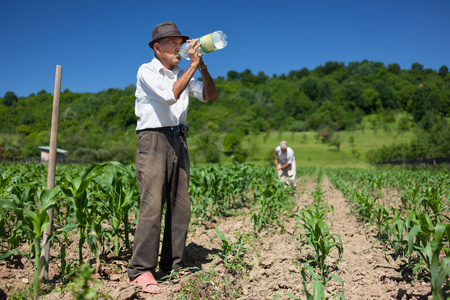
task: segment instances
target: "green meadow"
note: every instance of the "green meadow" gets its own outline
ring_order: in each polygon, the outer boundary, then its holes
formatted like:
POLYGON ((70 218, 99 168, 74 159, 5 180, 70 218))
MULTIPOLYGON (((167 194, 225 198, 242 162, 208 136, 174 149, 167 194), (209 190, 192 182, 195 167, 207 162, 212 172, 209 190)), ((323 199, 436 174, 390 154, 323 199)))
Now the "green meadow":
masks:
MULTIPOLYGON (((336 167, 367 167, 371 166, 366 162, 366 153, 371 150, 397 143, 408 143, 414 136, 414 130, 403 131, 399 131, 397 122, 391 123, 375 123, 372 121, 378 117, 375 116, 367 116, 357 130, 335 132, 340 142, 339 149, 324 142, 319 137, 319 133, 311 131, 307 132, 288 132, 272 131, 255 135, 244 136, 242 144, 243 149, 247 149, 248 156, 246 162, 250 164, 269 164, 274 162, 274 149, 284 140, 288 142, 288 146, 294 150, 297 166, 336 167)), ((226 161, 227 157, 222 157, 222 161, 226 161)))

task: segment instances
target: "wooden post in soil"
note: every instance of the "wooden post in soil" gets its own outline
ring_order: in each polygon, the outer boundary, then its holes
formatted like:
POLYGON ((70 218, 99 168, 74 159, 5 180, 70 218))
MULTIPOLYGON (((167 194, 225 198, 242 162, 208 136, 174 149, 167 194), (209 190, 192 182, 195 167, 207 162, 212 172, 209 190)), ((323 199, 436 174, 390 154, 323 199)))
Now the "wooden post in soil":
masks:
MULTIPOLYGON (((48 170, 47 183, 47 189, 53 189, 55 185, 56 158, 57 154, 57 136, 58 130, 59 108, 60 103, 61 81, 62 67, 59 65, 56 66, 55 81, 53 103, 52 119, 51 126, 50 142, 49 153, 48 170)), ((43 239, 41 245, 45 245, 44 250, 40 258, 40 266, 41 270, 40 273, 41 279, 48 280, 48 264, 50 249, 50 242, 47 242, 48 238, 52 234, 53 219, 53 209, 51 209, 47 212, 49 216, 49 224, 45 229, 43 235, 43 239)))

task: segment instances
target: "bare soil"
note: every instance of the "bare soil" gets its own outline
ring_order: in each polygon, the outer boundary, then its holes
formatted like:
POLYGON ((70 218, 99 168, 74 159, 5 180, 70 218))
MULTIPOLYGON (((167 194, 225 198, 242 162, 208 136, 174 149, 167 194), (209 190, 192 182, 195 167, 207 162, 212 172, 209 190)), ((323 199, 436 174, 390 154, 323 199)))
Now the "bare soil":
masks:
MULTIPOLYGON (((288 293, 300 299, 305 299, 300 268, 306 260, 309 251, 307 247, 300 248, 301 242, 293 238, 295 226, 295 218, 286 219, 285 232, 281 234, 278 228, 260 233, 258 239, 252 238, 253 228, 249 214, 234 217, 218 218, 212 222, 190 225, 185 256, 185 267, 198 267, 191 275, 178 279, 169 280, 159 283, 164 293, 157 295, 144 294, 140 288, 127 285, 127 265, 131 255, 126 253, 118 257, 111 256, 104 258, 100 273, 93 276, 100 284, 99 293, 107 293, 114 299, 179 299, 181 294, 190 286, 206 295, 212 295, 207 290, 214 289, 218 294, 213 298, 204 296, 203 299, 272 299, 277 295, 284 295, 278 299, 291 299, 284 294, 288 293), (253 267, 243 271, 231 273, 227 271, 220 256, 222 241, 215 236, 215 228, 223 232, 233 242, 238 236, 245 237, 245 246, 248 250, 244 262, 253 267), (204 283, 204 278, 210 279, 204 283)), ((391 251, 385 252, 384 246, 376 241, 374 232, 363 227, 354 217, 341 192, 334 188, 326 177, 321 184, 326 201, 334 207, 334 213, 329 214, 330 232, 341 235, 344 248, 343 258, 333 273, 344 281, 344 296, 348 299, 432 299, 430 283, 419 280, 414 280, 407 274, 400 274, 401 262, 393 261, 391 251), (387 256, 391 262, 386 261, 387 256)), ((0 261, 0 299, 7 299, 31 286, 33 278, 33 266, 26 258, 17 257, 11 262, 0 261)), ((296 199, 299 209, 313 201, 311 193, 316 187, 312 178, 305 183, 298 180, 296 199)), ((47 293, 42 299, 74 299, 68 287, 62 287, 60 280, 53 280, 53 292, 47 293)), ((328 295, 341 292, 342 287, 337 281, 330 281, 327 285, 326 291, 328 295)), ((50 267, 50 278, 57 278, 58 270, 55 262, 50 267)), ((76 244, 73 242, 67 262, 77 255, 76 244)), ((337 258, 337 252, 333 252, 329 258, 331 262, 337 258)), ((310 282, 308 286, 312 292, 310 282)))

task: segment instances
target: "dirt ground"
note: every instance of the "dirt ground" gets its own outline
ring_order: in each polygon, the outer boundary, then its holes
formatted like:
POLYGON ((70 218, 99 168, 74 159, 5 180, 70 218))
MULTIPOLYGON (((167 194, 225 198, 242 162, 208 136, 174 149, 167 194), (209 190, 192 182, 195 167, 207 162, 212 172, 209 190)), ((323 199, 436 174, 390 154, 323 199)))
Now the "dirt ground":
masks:
MULTIPOLYGON (((286 232, 281 234, 278 230, 259 234, 259 239, 248 238, 244 244, 248 251, 245 257, 245 263, 254 266, 249 271, 233 274, 227 272, 219 255, 221 247, 221 240, 214 237, 216 228, 221 231, 231 240, 235 240, 238 232, 241 236, 250 237, 253 230, 250 215, 225 218, 219 218, 211 222, 190 226, 185 255, 185 267, 198 267, 191 275, 180 279, 164 281, 160 285, 164 293, 157 295, 142 293, 139 287, 128 286, 126 269, 130 256, 107 257, 100 273, 95 276, 100 283, 99 292, 108 294, 114 299, 179 299, 184 286, 191 286, 209 276, 209 282, 197 284, 196 289, 216 289, 218 296, 208 299, 229 299, 233 297, 240 299, 272 299, 277 295, 284 295, 280 299, 291 299, 284 294, 288 293, 300 299, 307 299, 304 294, 300 269, 308 254, 308 248, 304 246, 300 252, 300 242, 292 237, 295 227, 295 218, 288 219, 285 224, 286 232), (236 297, 238 291, 240 296, 236 297)), ((412 280, 410 276, 400 274, 400 262, 386 262, 384 248, 380 243, 374 245, 374 232, 365 232, 364 228, 357 221, 350 211, 341 192, 334 188, 325 175, 322 187, 326 201, 334 207, 334 213, 329 214, 330 224, 330 232, 341 235, 344 249, 343 259, 333 273, 344 281, 344 294, 346 299, 432 299, 430 283, 419 280, 412 280)), ((30 262, 23 258, 11 264, 0 261, 0 299, 8 299, 20 290, 30 286, 33 278, 33 268, 30 262)), ((315 190, 315 184, 312 178, 305 182, 298 181, 296 200, 300 208, 312 202, 310 192, 315 190)), ((72 299, 72 295, 68 288, 64 288, 57 281, 54 287, 55 291, 47 294, 43 299, 72 299)), ((326 291, 328 295, 340 292, 342 287, 338 282, 330 281, 327 285, 326 291)), ((50 267, 50 278, 58 272, 56 267, 50 267)), ((77 252, 74 244, 74 249, 70 250, 74 258, 77 252)), ((329 259, 336 259, 338 253, 334 252, 329 259)))

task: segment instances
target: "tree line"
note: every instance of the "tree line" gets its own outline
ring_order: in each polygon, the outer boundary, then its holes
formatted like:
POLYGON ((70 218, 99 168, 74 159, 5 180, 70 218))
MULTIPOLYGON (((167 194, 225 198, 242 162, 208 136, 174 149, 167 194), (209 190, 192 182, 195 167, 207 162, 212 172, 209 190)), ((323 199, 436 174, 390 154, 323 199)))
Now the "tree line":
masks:
MULTIPOLYGON (((239 146, 243 136, 272 130, 333 132, 356 129, 365 115, 372 114, 391 116, 395 112, 408 112, 412 118, 412 125, 405 120, 405 130, 412 126, 426 132, 430 131, 439 119, 448 127, 445 118, 450 117, 450 77, 447 66, 443 65, 439 70, 428 69, 419 63, 413 63, 410 69, 401 69, 398 63, 388 64, 365 60, 360 62, 345 63, 330 61, 311 70, 305 68, 293 70, 286 74, 268 76, 263 72, 254 75, 248 68, 242 72, 229 71, 226 77, 221 76, 215 79, 219 95, 217 102, 204 104, 192 98, 189 110, 188 119, 191 140, 190 145, 194 144, 193 155, 197 155, 207 162, 219 162, 221 153, 233 153, 241 160, 245 160, 245 154, 239 146)), ((117 160, 125 163, 134 161, 136 146, 135 130, 136 118, 134 114, 135 85, 131 84, 123 89, 113 88, 96 93, 73 93, 67 89, 60 94, 60 121, 57 147, 69 150, 73 158, 91 161, 117 160)), ((40 154, 37 146, 48 145, 50 131, 53 95, 43 90, 27 97, 17 97, 13 91, 8 91, 0 101, 0 133, 3 156, 16 156, 15 147, 20 146, 22 158, 40 154), (11 139, 11 132, 17 138, 11 139)))

